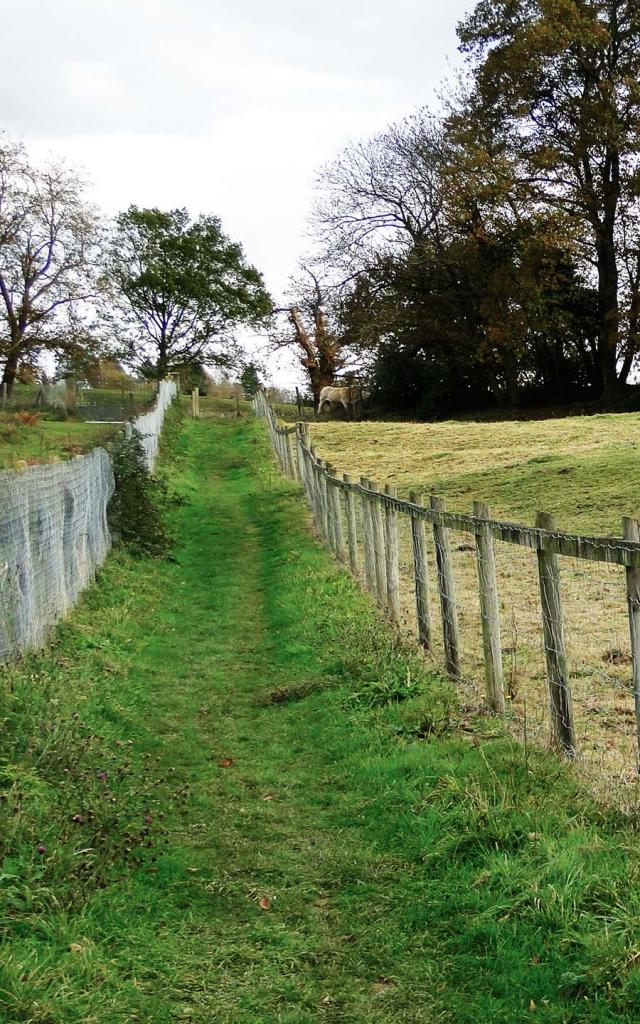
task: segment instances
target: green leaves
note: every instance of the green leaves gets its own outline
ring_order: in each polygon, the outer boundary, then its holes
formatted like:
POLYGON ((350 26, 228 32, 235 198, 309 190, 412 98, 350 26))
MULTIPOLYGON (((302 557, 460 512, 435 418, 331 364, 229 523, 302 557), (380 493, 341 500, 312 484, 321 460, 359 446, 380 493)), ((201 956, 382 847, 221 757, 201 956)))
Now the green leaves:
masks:
POLYGON ((111 288, 110 307, 105 316, 126 335, 126 361, 150 375, 162 377, 179 365, 194 363, 228 362, 233 349, 232 331, 239 325, 256 326, 271 312, 271 301, 259 272, 246 262, 242 248, 224 235, 219 218, 205 214, 192 222, 186 209, 165 210, 132 207, 118 216, 109 252, 108 267, 111 288))

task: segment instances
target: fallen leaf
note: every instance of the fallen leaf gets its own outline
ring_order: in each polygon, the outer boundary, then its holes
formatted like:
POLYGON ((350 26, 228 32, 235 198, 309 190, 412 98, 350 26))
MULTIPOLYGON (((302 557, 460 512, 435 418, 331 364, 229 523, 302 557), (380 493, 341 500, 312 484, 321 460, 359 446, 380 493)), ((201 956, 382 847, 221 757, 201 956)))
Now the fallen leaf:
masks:
POLYGON ((222 758, 218 763, 219 767, 224 768, 233 766, 235 762, 233 758, 222 758))
POLYGON ((259 906, 263 909, 268 911, 271 907, 271 903, 268 897, 262 897, 259 901, 259 906))
POLYGON ((533 999, 530 1000, 529 1010, 532 1012, 536 1010, 537 1009, 537 1005, 533 999))
POLYGON ((274 800, 274 796, 272 795, 265 795, 262 799, 265 801, 272 801, 274 800))
POLYGON ((79 943, 71 943, 69 947, 70 952, 77 954, 84 952, 84 947, 79 943))

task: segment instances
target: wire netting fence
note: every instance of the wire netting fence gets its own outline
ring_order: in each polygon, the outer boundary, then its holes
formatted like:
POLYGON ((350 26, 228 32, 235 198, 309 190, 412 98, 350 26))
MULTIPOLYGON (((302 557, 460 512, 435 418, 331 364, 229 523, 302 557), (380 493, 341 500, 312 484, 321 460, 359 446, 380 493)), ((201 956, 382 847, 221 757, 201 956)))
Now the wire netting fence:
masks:
POLYGON ((487 711, 505 716, 513 732, 525 743, 550 744, 574 760, 599 792, 636 803, 640 794, 638 779, 640 720, 640 523, 625 517, 621 537, 587 537, 561 532, 550 515, 540 513, 533 528, 492 519, 487 506, 477 501, 469 514, 447 511, 443 499, 412 494, 400 499, 393 487, 338 473, 315 452, 306 422, 290 428, 280 423, 262 393, 253 400, 256 413, 266 419, 281 469, 303 484, 319 535, 372 594, 382 610, 403 633, 416 637, 433 663, 454 679, 460 689, 462 712, 472 714, 487 711))
MULTIPOLYGON (((88 454, 52 464, 27 466, 24 470, 0 472, 0 663, 13 659, 24 651, 41 646, 54 623, 71 608, 106 557, 111 545, 106 509, 115 487, 110 455, 98 447, 88 454)), ((165 412, 177 391, 176 381, 161 381, 156 405, 150 412, 137 418, 127 428, 129 434, 136 430, 141 437, 149 470, 154 469, 165 412)))
POLYGON ((158 392, 158 381, 129 379, 115 380, 95 380, 91 382, 68 378, 51 383, 34 382, 26 384, 16 382, 10 390, 4 385, 0 385, 0 411, 9 412, 44 410, 54 408, 82 420, 97 422, 126 422, 153 404, 158 392))

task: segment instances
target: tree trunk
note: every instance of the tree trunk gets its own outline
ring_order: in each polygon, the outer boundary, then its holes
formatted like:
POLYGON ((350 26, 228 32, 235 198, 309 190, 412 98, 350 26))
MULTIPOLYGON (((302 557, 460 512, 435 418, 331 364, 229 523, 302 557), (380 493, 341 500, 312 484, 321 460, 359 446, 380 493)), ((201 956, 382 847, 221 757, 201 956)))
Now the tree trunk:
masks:
POLYGON ((7 396, 11 395, 17 374, 19 362, 19 348, 15 345, 9 351, 5 364, 1 384, 7 386, 7 396))
POLYGON ((615 405, 621 394, 621 388, 617 373, 617 362, 619 343, 618 271, 615 248, 613 238, 601 238, 597 243, 598 257, 598 280, 600 328, 599 335, 599 352, 603 385, 602 396, 606 404, 615 405))

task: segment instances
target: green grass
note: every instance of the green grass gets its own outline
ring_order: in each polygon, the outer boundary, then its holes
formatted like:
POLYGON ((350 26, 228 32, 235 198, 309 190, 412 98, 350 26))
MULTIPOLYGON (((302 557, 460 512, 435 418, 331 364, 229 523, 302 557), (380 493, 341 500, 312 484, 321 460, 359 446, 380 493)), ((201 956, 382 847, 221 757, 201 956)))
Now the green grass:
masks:
POLYGON ((261 424, 229 421, 186 423, 172 455, 172 476, 184 502, 171 512, 178 543, 170 560, 158 561, 113 557, 47 652, 3 673, 0 751, 1 934, 0 1019, 6 1024, 102 1024, 191 1022, 225 1024, 384 1024, 542 1021, 551 1024, 637 1022, 640 1012, 640 846, 634 822, 593 807, 566 766, 550 756, 528 752, 503 736, 492 720, 465 721, 448 686, 428 675, 419 656, 403 649, 355 586, 310 536, 300 493, 276 475, 261 424))
POLYGON ((454 510, 470 511, 474 499, 487 502, 496 516, 531 524, 538 509, 554 513, 560 526, 568 530, 620 534, 622 515, 640 516, 640 413, 628 413, 527 421, 477 422, 450 421, 431 424, 377 422, 359 423, 337 422, 313 423, 311 430, 320 455, 334 463, 340 471, 368 476, 379 482, 394 482, 405 495, 412 489, 443 495, 454 510))
POLYGON ((12 469, 21 459, 30 463, 46 463, 55 458, 65 459, 84 452, 100 444, 104 444, 114 438, 120 426, 112 424, 91 424, 75 421, 62 421, 41 419, 31 426, 21 423, 13 413, 0 413, 0 469, 12 469))

